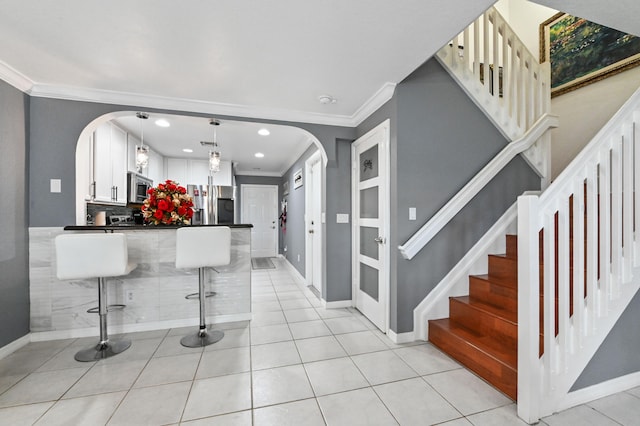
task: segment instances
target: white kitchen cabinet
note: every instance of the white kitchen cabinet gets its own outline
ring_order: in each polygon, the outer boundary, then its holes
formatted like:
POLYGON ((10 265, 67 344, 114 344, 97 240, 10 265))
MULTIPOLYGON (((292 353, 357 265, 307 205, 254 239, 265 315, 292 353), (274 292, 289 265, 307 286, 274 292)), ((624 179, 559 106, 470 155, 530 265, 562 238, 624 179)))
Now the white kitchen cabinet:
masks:
MULTIPOLYGON (((130 172, 137 172, 136 163, 136 146, 140 146, 140 140, 131 133, 127 133, 127 170, 130 172)), ((147 176, 147 168, 142 170, 142 175, 147 176)))
MULTIPOLYGON (((208 184, 209 168, 208 160, 191 160, 175 158, 167 158, 167 178, 176 181, 182 185, 192 184, 203 185, 208 184)), ((222 161, 220 165, 220 171, 213 175, 213 184, 221 186, 232 186, 232 166, 230 161, 222 161)))
POLYGON ((189 184, 188 179, 189 176, 188 171, 188 160, 184 159, 174 158, 166 158, 167 172, 167 179, 173 180, 181 185, 185 185, 189 184))
POLYGON ((105 123, 97 128, 94 134, 93 167, 94 201, 111 203, 126 204, 127 200, 126 174, 127 166, 126 132, 110 123, 105 123))
POLYGON ((188 184, 205 185, 208 183, 209 169, 209 164, 208 160, 189 160, 189 177, 188 184))
POLYGON ((147 170, 147 177, 153 180, 153 184, 155 187, 159 183, 165 180, 164 161, 164 157, 160 154, 152 149, 150 149, 149 154, 149 164, 147 170))
POLYGON ((233 186, 232 175, 232 163, 229 161, 221 161, 220 166, 220 170, 213 175, 213 184, 219 186, 233 186))

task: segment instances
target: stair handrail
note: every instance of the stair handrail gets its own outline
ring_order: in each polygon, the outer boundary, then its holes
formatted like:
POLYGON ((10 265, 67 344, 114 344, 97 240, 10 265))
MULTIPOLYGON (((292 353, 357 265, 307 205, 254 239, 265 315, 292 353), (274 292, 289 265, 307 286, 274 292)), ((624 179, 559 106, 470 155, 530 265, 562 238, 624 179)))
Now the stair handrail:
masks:
POLYGON ((466 206, 468 202, 472 199, 517 155, 528 149, 550 129, 558 126, 558 118, 550 114, 544 114, 521 138, 510 143, 504 148, 488 163, 453 197, 424 225, 410 238, 398 248, 404 259, 411 260, 422 248, 426 246, 437 233, 457 214, 466 206))
MULTIPOLYGON (((508 140, 517 140, 543 115, 550 112, 550 66, 548 62, 541 64, 520 39, 495 7, 491 7, 436 54, 437 59, 508 140)), ((523 153, 523 157, 542 178, 542 186, 547 187, 550 171, 550 149, 548 140, 542 140, 523 153)))
POLYGON ((634 271, 640 267, 640 199, 634 192, 640 187, 640 89, 638 89, 621 108, 540 196, 523 196, 518 198, 518 324, 527 324, 518 330, 518 416, 532 424, 547 415, 587 401, 569 395, 569 391, 635 294, 640 288, 640 279, 632 280, 634 271), (542 349, 539 344, 541 331, 544 336, 542 349), (539 323, 542 311, 543 331, 539 323), (544 305, 539 306, 544 293, 544 305), (542 274, 543 290, 539 285, 542 274))

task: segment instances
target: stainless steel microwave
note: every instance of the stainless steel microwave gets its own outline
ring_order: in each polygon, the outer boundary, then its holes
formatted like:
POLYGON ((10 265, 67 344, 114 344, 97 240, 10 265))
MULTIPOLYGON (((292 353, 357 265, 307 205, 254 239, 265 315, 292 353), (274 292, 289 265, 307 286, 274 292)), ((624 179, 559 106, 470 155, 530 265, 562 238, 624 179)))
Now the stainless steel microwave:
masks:
POLYGON ((142 203, 147 197, 147 192, 153 185, 153 181, 146 177, 133 172, 128 172, 127 176, 128 180, 127 185, 128 203, 134 203, 138 204, 142 203))

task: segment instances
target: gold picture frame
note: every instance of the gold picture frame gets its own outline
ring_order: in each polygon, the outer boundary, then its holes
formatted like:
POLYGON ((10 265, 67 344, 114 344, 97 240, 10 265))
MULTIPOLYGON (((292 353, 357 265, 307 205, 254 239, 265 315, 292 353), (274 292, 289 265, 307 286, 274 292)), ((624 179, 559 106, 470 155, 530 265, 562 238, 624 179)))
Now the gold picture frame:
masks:
POLYGON ((551 62, 551 96, 554 97, 577 89, 640 65, 640 38, 565 13, 561 12, 540 24, 540 63, 551 62))

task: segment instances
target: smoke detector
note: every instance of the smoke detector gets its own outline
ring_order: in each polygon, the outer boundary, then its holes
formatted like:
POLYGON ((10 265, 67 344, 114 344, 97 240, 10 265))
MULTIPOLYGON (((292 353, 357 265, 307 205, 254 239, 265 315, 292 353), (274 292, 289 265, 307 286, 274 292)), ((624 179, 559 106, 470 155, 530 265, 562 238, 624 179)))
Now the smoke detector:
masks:
POLYGON ((325 105, 330 104, 334 104, 338 101, 330 95, 321 95, 318 97, 318 101, 322 104, 325 105))

